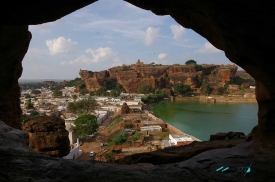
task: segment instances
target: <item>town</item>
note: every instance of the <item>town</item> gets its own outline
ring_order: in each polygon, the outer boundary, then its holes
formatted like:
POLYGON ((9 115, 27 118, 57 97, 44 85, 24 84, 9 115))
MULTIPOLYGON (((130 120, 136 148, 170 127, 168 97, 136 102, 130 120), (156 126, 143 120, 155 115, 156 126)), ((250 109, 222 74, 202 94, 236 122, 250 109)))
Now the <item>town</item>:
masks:
MULTIPOLYGON (((58 116, 64 119, 66 128, 69 133, 69 137, 71 149, 69 154, 62 158, 67 159, 94 160, 109 162, 113 162, 115 160, 134 153, 144 152, 148 152, 174 145, 185 145, 195 141, 201 141, 196 138, 180 131, 156 117, 149 110, 143 110, 144 104, 141 99, 147 96, 145 94, 121 93, 118 97, 104 96, 90 96, 90 94, 82 94, 75 92, 76 87, 71 87, 65 87, 58 91, 59 94, 45 87, 38 88, 33 90, 27 88, 22 90, 21 95, 22 121, 30 119, 36 116, 58 116), (75 127, 75 120, 84 113, 92 115, 96 118, 96 124, 99 126, 92 132, 85 133, 80 136, 75 127), (90 102, 90 108, 81 113, 69 107, 75 103, 84 102, 90 102)), ((78 110, 82 107, 78 105, 78 110)), ((164 98, 166 101, 168 98, 164 98)))
MULTIPOLYGON (((106 93, 99 95, 110 95, 108 96, 95 96, 95 94, 77 91, 77 87, 73 86, 56 87, 59 89, 51 89, 51 85, 53 88, 55 84, 46 82, 30 89, 29 86, 22 86, 21 91, 21 108, 23 112, 21 121, 24 122, 39 116, 56 116, 62 118, 65 122, 65 126, 68 133, 70 144, 70 152, 67 156, 63 156, 64 159, 94 160, 106 162, 113 162, 126 156, 137 153, 150 152, 172 146, 188 145, 194 141, 200 141, 200 140, 181 131, 153 115, 153 113, 149 111, 144 102, 148 97, 152 97, 153 94, 127 93, 123 92, 114 96, 110 96, 113 90, 105 90, 106 93), (89 120, 94 120, 96 124, 90 128, 88 132, 83 132, 81 128, 76 129, 76 120, 86 114, 94 117, 89 120)), ((198 97, 182 97, 182 99, 198 99, 201 101, 213 101, 214 97, 206 96, 198 97)), ((158 99, 162 102, 169 101, 172 97, 164 93, 159 93, 163 96, 158 99)), ((221 100, 221 97, 215 97, 215 100, 221 100)), ((245 99, 247 94, 240 96, 245 99)), ((87 128, 86 123, 80 125, 86 125, 82 128, 87 128)))

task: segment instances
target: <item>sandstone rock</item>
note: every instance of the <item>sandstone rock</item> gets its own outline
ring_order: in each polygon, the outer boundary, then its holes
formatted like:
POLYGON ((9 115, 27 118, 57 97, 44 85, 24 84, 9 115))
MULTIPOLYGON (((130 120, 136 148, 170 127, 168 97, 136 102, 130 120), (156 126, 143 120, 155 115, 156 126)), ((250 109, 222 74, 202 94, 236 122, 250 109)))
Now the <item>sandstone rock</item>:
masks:
POLYGON ((121 114, 127 114, 131 113, 131 109, 129 107, 126 102, 124 102, 121 108, 121 114))
POLYGON ((50 117, 44 116, 46 117, 38 117, 31 120, 25 122, 22 127, 25 132, 28 132, 29 136, 29 146, 35 150, 35 151, 43 153, 50 156, 59 157, 66 156, 70 151, 70 144, 68 136, 68 132, 65 128, 65 123, 63 119, 56 117, 50 117))

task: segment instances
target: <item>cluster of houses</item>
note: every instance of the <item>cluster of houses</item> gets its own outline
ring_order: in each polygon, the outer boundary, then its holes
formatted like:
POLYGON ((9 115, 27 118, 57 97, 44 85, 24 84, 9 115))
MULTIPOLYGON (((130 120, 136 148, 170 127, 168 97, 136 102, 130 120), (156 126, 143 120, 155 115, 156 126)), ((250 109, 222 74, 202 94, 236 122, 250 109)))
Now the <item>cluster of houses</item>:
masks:
MULTIPOLYGON (((50 115, 57 112, 61 113, 61 117, 63 117, 65 121, 66 128, 69 132, 69 138, 71 146, 71 151, 68 155, 63 158, 68 159, 74 159, 81 155, 82 153, 77 135, 75 128, 74 121, 78 116, 74 114, 67 112, 67 107, 70 102, 74 102, 79 100, 86 99, 90 96, 88 95, 80 95, 74 92, 75 87, 66 87, 61 90, 63 97, 58 98, 52 97, 52 91, 48 89, 44 88, 39 89, 42 93, 35 95, 31 94, 31 90, 25 90, 21 92, 21 107, 24 114, 30 114, 31 110, 25 109, 25 103, 29 100, 24 97, 27 93, 32 96, 31 101, 34 106, 35 110, 41 113, 45 113, 46 115, 50 115), (75 98, 71 97, 74 95, 78 96, 75 98)), ((147 111, 142 111, 142 103, 141 99, 143 95, 137 94, 121 93, 120 97, 100 96, 91 96, 92 98, 96 100, 98 106, 91 114, 96 116, 98 124, 101 125, 104 120, 112 113, 120 113, 122 107, 124 103, 126 103, 134 115, 135 111, 139 111, 143 115, 147 115, 142 119, 133 119, 140 122, 134 122, 134 123, 138 129, 143 135, 145 137, 147 137, 163 132, 163 129, 167 127, 166 123, 149 112, 147 111)), ((175 145, 185 145, 191 143, 194 139, 187 135, 183 135, 169 134, 169 140, 163 140, 161 143, 162 148, 175 145)), ((131 118, 131 115, 124 115, 124 118, 131 118)), ((133 132, 130 130, 127 132, 133 132)))

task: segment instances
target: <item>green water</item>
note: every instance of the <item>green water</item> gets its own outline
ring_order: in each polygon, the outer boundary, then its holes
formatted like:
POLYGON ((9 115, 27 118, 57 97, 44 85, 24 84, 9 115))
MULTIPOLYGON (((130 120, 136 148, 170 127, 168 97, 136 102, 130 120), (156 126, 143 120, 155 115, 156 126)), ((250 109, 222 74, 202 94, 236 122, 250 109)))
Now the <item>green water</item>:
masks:
POLYGON ((164 121, 174 126, 184 132, 188 134, 192 135, 201 140, 205 141, 209 140, 210 134, 215 134, 219 132, 227 132, 232 131, 239 132, 243 132, 247 135, 253 127, 257 125, 257 117, 258 105, 255 103, 215 103, 217 104, 209 103, 201 103, 198 101, 170 101, 168 102, 161 103, 152 108, 154 115, 160 118, 164 121))

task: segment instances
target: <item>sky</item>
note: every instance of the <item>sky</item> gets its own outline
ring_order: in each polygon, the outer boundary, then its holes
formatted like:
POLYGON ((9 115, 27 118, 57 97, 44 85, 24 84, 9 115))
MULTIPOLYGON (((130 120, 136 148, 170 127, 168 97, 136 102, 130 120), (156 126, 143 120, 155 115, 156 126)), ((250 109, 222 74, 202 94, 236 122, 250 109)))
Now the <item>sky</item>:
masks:
POLYGON ((103 71, 115 66, 135 64, 138 59, 146 64, 153 63, 166 65, 177 64, 184 64, 188 60, 193 59, 199 64, 234 64, 225 57, 224 52, 217 49, 204 38, 192 30, 180 26, 174 19, 169 16, 158 16, 149 11, 138 8, 122 0, 100 0, 92 4, 74 12, 54 22, 37 25, 32 25, 28 27, 32 35, 32 39, 29 46, 29 49, 23 60, 23 72, 20 79, 62 79, 67 80, 74 79, 79 76, 79 70, 103 71))

